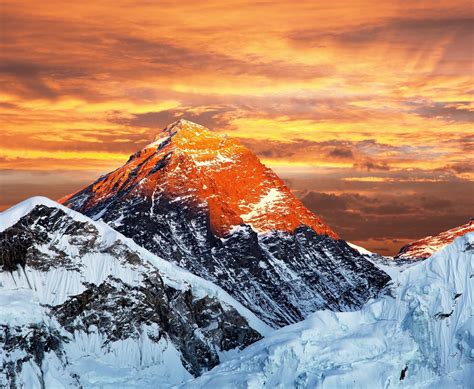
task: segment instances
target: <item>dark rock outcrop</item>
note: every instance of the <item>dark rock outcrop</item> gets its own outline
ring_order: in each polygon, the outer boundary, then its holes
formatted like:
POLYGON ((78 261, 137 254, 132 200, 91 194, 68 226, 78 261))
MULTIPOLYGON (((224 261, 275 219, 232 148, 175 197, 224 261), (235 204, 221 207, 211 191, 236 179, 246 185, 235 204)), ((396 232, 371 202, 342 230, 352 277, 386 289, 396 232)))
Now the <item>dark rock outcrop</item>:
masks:
MULTIPOLYGON (((43 323, 33 323, 25 327, 23 326, 12 326, 0 324, 0 346, 3 356, 3 362, 0 368, 8 385, 9 389, 15 389, 20 387, 17 384, 17 376, 22 369, 24 364, 28 363, 32 363, 38 367, 42 388, 44 388, 42 364, 46 353, 54 353, 58 359, 67 364, 63 349, 63 343, 69 341, 56 330, 48 327, 43 323)), ((77 377, 72 377, 78 384, 77 377)), ((0 388, 4 384, 0 380, 0 388)))
POLYGON ((79 295, 72 296, 62 304, 50 309, 64 328, 71 333, 78 330, 88 332, 90 327, 97 328, 106 340, 105 344, 123 339, 140 337, 142 331, 154 324, 160 329, 154 334, 150 338, 158 341, 163 337, 172 342, 181 353, 183 364, 196 377, 219 363, 218 352, 237 348, 241 349, 260 339, 261 335, 250 327, 234 308, 224 309, 217 299, 206 296, 195 300, 191 290, 182 292, 165 285, 157 272, 147 276, 142 285, 132 287, 118 279, 111 277, 99 285, 87 284, 87 290, 79 295))

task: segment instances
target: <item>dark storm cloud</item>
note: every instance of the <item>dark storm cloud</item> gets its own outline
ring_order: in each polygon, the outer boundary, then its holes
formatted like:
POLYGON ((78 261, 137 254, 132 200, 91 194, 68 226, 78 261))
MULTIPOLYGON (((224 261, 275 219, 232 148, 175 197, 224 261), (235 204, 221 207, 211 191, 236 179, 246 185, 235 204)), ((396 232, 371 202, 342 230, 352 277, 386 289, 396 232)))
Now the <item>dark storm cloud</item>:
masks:
POLYGON ((324 210, 325 213, 331 212, 335 212, 346 211, 352 199, 352 196, 346 196, 331 194, 322 193, 313 191, 311 191, 305 195, 302 200, 309 207, 318 208, 316 209, 324 210))
POLYGON ((444 140, 445 143, 452 145, 459 148, 461 152, 472 153, 470 152, 474 153, 474 135, 468 134, 455 134, 458 136, 453 136, 448 139, 444 140))
POLYGON ((246 74, 263 76, 278 79, 310 79, 328 76, 335 71, 330 65, 306 65, 282 60, 269 62, 255 55, 244 57, 235 58, 228 55, 200 49, 194 49, 177 46, 165 41, 160 41, 156 39, 148 39, 126 36, 112 35, 108 38, 114 41, 110 49, 115 53, 140 62, 143 67, 144 63, 150 70, 157 71, 163 74, 195 73, 196 69, 213 71, 217 73, 239 75, 246 74))
POLYGON ((96 178, 97 173, 85 171, 78 173, 60 171, 40 172, 9 170, 0 170, 0 177, 1 186, 0 195, 0 212, 6 208, 21 201, 33 196, 46 196, 55 201, 66 194, 75 192, 88 184, 96 178))
POLYGON ((360 210, 363 214, 370 215, 388 216, 406 214, 412 214, 419 210, 411 204, 397 202, 391 203, 385 203, 381 205, 375 206, 360 206, 360 210))
POLYGON ((469 163, 465 162, 467 163, 459 163, 451 165, 448 167, 458 173, 465 173, 474 172, 474 163, 469 163))
POLYGON ((69 66, 65 68, 57 64, 44 64, 32 63, 26 60, 12 60, 4 59, 0 64, 0 74, 11 75, 20 78, 26 78, 41 75, 45 76, 49 75, 58 79, 74 78, 75 79, 88 74, 83 71, 74 67, 69 66))
POLYGON ((53 62, 40 61, 33 57, 27 57, 13 60, 0 53, 0 85, 4 92, 8 92, 13 93, 19 96, 35 99, 39 98, 44 99, 54 100, 62 96, 72 96, 81 97, 92 102, 104 100, 105 96, 102 92, 98 92, 95 85, 93 83, 98 75, 95 71, 84 66, 80 67, 75 63, 71 63, 66 59, 62 62, 55 63, 53 62))
POLYGON ((474 192, 474 183, 442 172, 424 171, 396 171, 378 172, 374 175, 395 179, 394 181, 376 182, 344 181, 344 173, 330 171, 318 173, 301 175, 294 174, 290 175, 282 174, 287 184, 309 209, 322 217, 343 239, 354 242, 382 254, 393 255, 406 243, 429 235, 437 234, 450 228, 464 224, 474 215, 474 202, 472 196, 474 192), (422 181, 409 181, 414 175, 419 177, 422 181))
MULTIPOLYGON (((47 131, 39 131, 33 134, 25 134, 22 141, 26 142, 31 150, 43 150, 75 152, 88 152, 92 151, 101 152, 124 153, 131 153, 135 152, 137 148, 148 143, 154 138, 154 134, 146 135, 131 131, 128 133, 111 129, 104 129, 100 132, 96 131, 87 131, 80 129, 70 128, 62 134, 61 139, 56 140, 52 140, 47 131), (77 134, 80 134, 82 139, 90 138, 95 141, 87 142, 79 142, 75 139, 77 134)), ((22 150, 24 146, 18 143, 17 135, 7 133, 2 135, 2 146, 22 150)))
POLYGON ((429 211, 442 209, 448 211, 454 206, 454 204, 451 200, 439 198, 431 197, 426 197, 422 196, 421 198, 420 196, 420 203, 422 208, 429 211))
POLYGON ((359 146, 366 143, 364 142, 342 141, 338 140, 324 141, 320 142, 296 138, 289 142, 285 142, 269 140, 245 139, 239 139, 243 144, 261 157, 270 158, 280 158, 284 159, 298 155, 303 155, 309 158, 323 156, 338 160, 351 160, 356 158, 353 150, 357 150, 359 146))
POLYGON ((11 90, 10 84, 22 83, 20 88, 16 87, 16 90, 22 89, 28 92, 28 96, 35 97, 54 98, 58 96, 57 92, 45 83, 41 74, 42 70, 45 70, 40 66, 27 62, 9 61, 5 61, 3 58, 0 62, 0 82, 4 90, 11 90))
POLYGON ((474 135, 469 135, 462 137, 460 140, 461 146, 464 151, 469 151, 474 153, 474 135))
POLYGON ((463 162, 446 165, 445 167, 436 170, 447 172, 451 172, 460 174, 465 173, 474 173, 474 162, 470 162, 466 161, 468 162, 463 162))
POLYGON ((0 108, 9 109, 17 109, 19 108, 16 104, 7 102, 0 102, 0 108))
POLYGON ((338 195, 312 191, 302 195, 302 200, 305 205, 319 215, 345 239, 358 241, 372 239, 386 240, 391 239, 412 239, 434 234, 467 222, 473 209, 466 208, 462 205, 457 206, 452 202, 443 198, 410 196, 406 195, 395 196, 388 194, 384 196, 380 192, 373 196, 366 196, 348 193, 338 195))

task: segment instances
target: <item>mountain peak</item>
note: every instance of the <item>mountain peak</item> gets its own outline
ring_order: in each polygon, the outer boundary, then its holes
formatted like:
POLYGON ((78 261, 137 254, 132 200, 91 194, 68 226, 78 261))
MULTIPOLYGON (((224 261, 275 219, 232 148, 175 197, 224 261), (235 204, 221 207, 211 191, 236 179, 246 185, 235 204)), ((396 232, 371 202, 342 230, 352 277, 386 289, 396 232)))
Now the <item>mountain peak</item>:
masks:
POLYGON ((177 122, 167 127, 152 145, 135 153, 125 165, 106 175, 76 194, 62 200, 64 204, 96 220, 100 219, 155 254, 221 286, 273 328, 298 321, 318 309, 356 310, 384 286, 390 278, 341 240, 335 240, 337 235, 297 199, 274 172, 263 165, 253 153, 236 140, 214 132, 193 123, 177 122))
POLYGON ((201 125, 194 122, 184 119, 180 119, 172 123, 167 126, 157 134, 154 140, 155 141, 162 139, 163 137, 172 136, 175 134, 180 133, 180 135, 189 136, 193 137, 194 136, 199 136, 205 133, 210 133, 210 131, 201 125))
POLYGON ((182 118, 168 125, 163 131, 180 130, 184 130, 193 128, 198 129, 210 131, 206 129, 206 128, 199 124, 182 118))
POLYGON ((91 188, 92 196, 83 197, 75 195, 59 200, 78 209, 89 209, 105 199, 114 199, 123 195, 154 200, 163 196, 174 201, 179 201, 195 211, 207 209, 212 232, 218 236, 225 236, 237 226, 245 224, 250 225, 256 232, 263 233, 276 230, 290 232, 302 225, 310 226, 315 232, 339 238, 334 232, 298 200, 272 170, 263 165, 253 153, 236 140, 229 138, 225 135, 213 132, 198 124, 182 119, 169 125, 156 136, 154 141, 133 155, 125 165, 100 179, 91 188), (74 204, 69 201, 75 197, 74 204))
MULTIPOLYGON (((133 155, 135 156, 145 150, 152 149, 159 151, 169 145, 175 154, 188 154, 199 163, 200 159, 208 160, 212 157, 217 157, 216 150, 221 149, 228 137, 226 135, 213 132, 201 125, 184 119, 181 119, 168 125, 156 135, 152 143, 148 144, 144 148, 133 155)), ((233 152, 238 151, 234 149, 233 152)))
POLYGON ((402 247, 399 252, 395 257, 397 259, 410 259, 414 260, 425 259, 452 243, 456 238, 471 232, 474 232, 474 218, 472 218, 465 224, 445 231, 433 236, 429 236, 410 243, 402 247))

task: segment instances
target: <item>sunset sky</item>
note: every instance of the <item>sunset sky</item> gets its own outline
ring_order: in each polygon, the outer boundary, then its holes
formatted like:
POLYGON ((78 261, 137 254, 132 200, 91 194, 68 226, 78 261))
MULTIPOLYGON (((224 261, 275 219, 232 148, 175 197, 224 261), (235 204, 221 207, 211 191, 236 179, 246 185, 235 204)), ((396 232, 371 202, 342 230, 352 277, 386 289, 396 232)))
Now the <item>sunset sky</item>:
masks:
POLYGON ((77 190, 107 172, 123 164, 131 153, 150 142, 159 129, 182 117, 240 139, 281 176, 310 209, 325 219, 343 238, 384 254, 394 253, 406 242, 468 222, 474 215, 474 101, 474 37, 473 10, 471 1, 200 1, 113 1, 86 2, 42 1, 1 1, 0 50, 0 210, 37 193, 56 199, 77 190))

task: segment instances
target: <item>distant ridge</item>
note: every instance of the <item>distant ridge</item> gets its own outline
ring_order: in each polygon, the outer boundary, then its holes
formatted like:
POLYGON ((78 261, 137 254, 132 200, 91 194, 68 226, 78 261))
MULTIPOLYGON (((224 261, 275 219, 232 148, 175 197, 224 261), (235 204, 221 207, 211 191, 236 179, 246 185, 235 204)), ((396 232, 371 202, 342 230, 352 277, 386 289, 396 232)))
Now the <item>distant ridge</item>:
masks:
POLYGON ((436 252, 453 242, 456 238, 474 231, 474 218, 471 218, 469 222, 465 224, 443 232, 437 235, 427 237, 410 243, 401 248, 399 252, 395 257, 397 259, 413 259, 417 260, 422 259, 426 259, 436 252))

